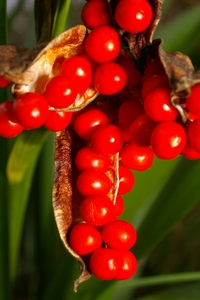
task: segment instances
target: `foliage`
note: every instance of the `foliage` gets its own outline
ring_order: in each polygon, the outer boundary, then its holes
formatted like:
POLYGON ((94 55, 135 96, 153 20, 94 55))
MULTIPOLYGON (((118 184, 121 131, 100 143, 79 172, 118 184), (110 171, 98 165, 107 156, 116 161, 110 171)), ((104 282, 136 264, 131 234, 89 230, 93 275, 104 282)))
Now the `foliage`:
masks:
MULTIPOLYGON (((66 252, 58 236, 52 210, 51 197, 53 174, 54 135, 41 130, 36 130, 32 132, 26 132, 11 141, 1 138, 0 179, 0 299, 40 299, 45 300, 64 299, 101 300, 109 299, 116 300, 120 299, 129 300, 133 299, 148 300, 166 299, 177 300, 199 299, 200 295, 198 266, 200 266, 198 241, 200 226, 198 219, 199 206, 197 204, 200 197, 199 180, 200 161, 187 161, 181 157, 171 162, 156 160, 152 168, 144 173, 135 172, 136 182, 134 190, 126 197, 126 208, 122 218, 132 222, 136 226, 138 233, 138 241, 134 249, 139 262, 139 270, 135 277, 125 282, 105 282, 92 278, 80 286, 76 295, 72 290, 72 284, 78 273, 78 264, 66 252), (178 229, 182 225, 182 234, 186 239, 180 239, 178 229), (173 257, 172 263, 167 259, 169 254, 173 257), (192 255, 195 259, 193 264, 189 263, 192 255), (174 240, 180 240, 180 244, 174 243, 174 240), (193 241, 190 248, 190 240, 193 241)), ((197 0, 190 5, 185 10, 181 9, 184 1, 173 1, 167 0, 163 9, 163 21, 159 26, 155 36, 165 39, 164 49, 168 51, 178 50, 190 55, 197 69, 200 68, 198 49, 200 38, 199 32, 200 20, 200 6, 197 0), (170 14, 172 10, 176 12, 171 20, 170 14)), ((52 27, 54 36, 63 31, 66 23, 67 15, 71 20, 73 6, 69 11, 70 1, 57 0, 54 12, 52 27)), ((6 17, 6 0, 0 0, 0 15, 1 29, 0 44, 6 44, 7 21, 6 17)), ((6 90, 0 90, 0 101, 8 97, 6 90)))

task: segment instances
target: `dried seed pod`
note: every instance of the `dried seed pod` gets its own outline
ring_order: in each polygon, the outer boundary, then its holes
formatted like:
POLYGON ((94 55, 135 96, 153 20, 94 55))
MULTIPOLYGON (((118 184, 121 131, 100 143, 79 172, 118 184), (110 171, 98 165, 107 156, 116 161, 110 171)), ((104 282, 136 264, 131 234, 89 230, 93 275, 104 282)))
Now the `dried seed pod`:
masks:
MULTIPOLYGON (((83 141, 82 141, 69 130, 67 129, 57 133, 56 136, 55 163, 55 170, 53 192, 53 206, 55 218, 60 236, 66 248, 73 257, 79 261, 80 267, 80 274, 74 283, 74 291, 77 291, 77 288, 80 283, 86 281, 91 275, 88 269, 88 264, 87 259, 82 258, 72 250, 68 242, 70 229, 76 224, 83 222, 79 209, 82 198, 76 187, 76 180, 78 173, 74 163, 75 156, 83 141)), ((110 156, 110 168, 106 173, 112 183, 112 187, 107 196, 108 196, 113 203, 115 203, 117 193, 119 184, 118 171, 118 154, 110 156)))
MULTIPOLYGON (((0 46, 0 75, 13 83, 12 90, 13 95, 15 96, 29 92, 37 92, 43 94, 44 91, 47 84, 51 78, 59 74, 59 70, 61 65, 64 60, 72 56, 82 54, 84 50, 83 42, 87 33, 86 28, 82 25, 78 25, 64 32, 50 42, 46 43, 40 44, 34 49, 29 49, 11 46, 0 46)), ((95 99, 98 93, 94 88, 90 87, 84 94, 78 94, 78 95, 75 101, 66 111, 70 111, 79 110, 95 99)))

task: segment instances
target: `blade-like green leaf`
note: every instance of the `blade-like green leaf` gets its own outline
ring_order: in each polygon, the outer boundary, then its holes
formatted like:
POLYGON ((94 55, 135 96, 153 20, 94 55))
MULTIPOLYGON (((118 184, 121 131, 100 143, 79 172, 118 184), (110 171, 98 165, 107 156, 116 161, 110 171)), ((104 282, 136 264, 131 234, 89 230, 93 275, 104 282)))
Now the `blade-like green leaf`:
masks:
POLYGON ((45 140, 49 134, 48 130, 40 129, 41 130, 29 131, 25 131, 17 137, 16 141, 14 145, 8 161, 7 168, 7 175, 9 183, 9 221, 10 229, 9 227, 10 257, 10 270, 12 280, 15 275, 17 265, 19 249, 23 228, 23 224, 30 190, 33 176, 38 157, 43 145, 45 140))
POLYGON ((138 239, 135 247, 134 248, 134 252, 139 259, 148 253, 170 230, 181 218, 189 212, 200 199, 200 179, 199 175, 200 169, 200 161, 189 161, 185 159, 181 159, 175 171, 162 190, 159 195, 156 201, 152 206, 148 214, 147 214, 138 230, 138 239))
POLYGON ((56 15, 54 19, 54 24, 53 28, 52 37, 55 37, 64 31, 66 25, 66 21, 68 16, 69 11, 71 2, 71 0, 60 0, 58 6, 57 5, 57 10, 56 15))
POLYGON ((187 44, 191 46, 191 43, 195 40, 197 35, 199 35, 200 19, 199 17, 200 13, 200 5, 199 3, 195 5, 191 5, 191 8, 186 10, 181 13, 177 14, 176 18, 173 19, 158 28, 155 34, 155 37, 162 38, 164 41, 164 49, 167 51, 181 51, 186 53, 187 44))

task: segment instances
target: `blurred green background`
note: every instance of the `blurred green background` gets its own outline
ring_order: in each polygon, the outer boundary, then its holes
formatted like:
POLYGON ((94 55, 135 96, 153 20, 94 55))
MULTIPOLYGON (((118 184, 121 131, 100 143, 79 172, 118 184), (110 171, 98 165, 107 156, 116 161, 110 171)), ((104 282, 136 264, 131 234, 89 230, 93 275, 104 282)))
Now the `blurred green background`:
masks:
MULTIPOLYGON (((120 282, 112 281, 103 281, 93 278, 79 286, 77 295, 72 290, 73 282, 79 273, 78 264, 65 250, 59 238, 53 214, 51 197, 53 173, 54 135, 41 129, 30 132, 24 132, 19 137, 9 140, 0 137, 0 300, 79 300, 159 300, 189 300, 200 299, 200 181, 200 161, 189 161, 181 157, 171 161, 161 161, 156 159, 152 168, 145 172, 134 172, 135 178, 135 186, 132 192, 125 196, 125 209, 122 218, 131 222, 136 227, 138 234, 138 241, 133 250, 139 261, 139 267, 136 276, 129 280, 120 282)), ((200 70, 200 4, 198 0, 165 0, 163 8, 163 16, 154 37, 164 39, 164 50, 169 51, 180 51, 190 56, 196 69, 200 70)), ((0 1, 0 19, 1 29, 0 44, 8 43, 19 46, 32 47, 36 44, 34 24, 33 1, 21 0, 7 1, 7 11, 5 0, 0 1)), ((85 2, 81 0, 72 0, 71 4, 65 1, 57 1, 60 6, 57 22, 61 21, 57 31, 66 28, 81 23, 80 12, 85 2), (70 9, 67 15, 68 5, 70 9)), ((0 100, 4 101, 10 97, 8 89, 0 90, 0 100)))

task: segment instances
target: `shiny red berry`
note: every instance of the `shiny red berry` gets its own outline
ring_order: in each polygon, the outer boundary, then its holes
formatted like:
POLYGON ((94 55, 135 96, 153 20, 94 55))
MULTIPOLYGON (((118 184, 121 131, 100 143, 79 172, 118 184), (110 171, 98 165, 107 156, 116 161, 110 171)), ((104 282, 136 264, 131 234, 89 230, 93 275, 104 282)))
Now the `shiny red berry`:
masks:
POLYGON ((48 114, 47 118, 44 124, 44 127, 49 130, 54 132, 58 131, 63 130, 68 126, 72 118, 72 113, 70 112, 56 111, 50 110, 48 114))
POLYGON ((86 198, 85 198, 81 204, 80 210, 82 218, 88 224, 92 226, 100 226, 105 224, 112 220, 114 216, 114 206, 111 200, 107 196, 103 195, 94 195, 86 198))
POLYGON ((102 231, 102 238, 103 240, 108 246, 117 250, 127 250, 131 248, 132 248, 136 241, 136 232, 134 228, 131 223, 127 222, 128 221, 120 220, 116 219, 104 225, 102 231))
POLYGON ((10 81, 6 80, 4 77, 0 76, 0 88, 2 88, 6 87, 10 85, 10 81))
POLYGON ((119 152, 121 149, 123 145, 123 137, 121 132, 119 128, 116 126, 112 124, 108 124, 103 126, 96 130, 92 136, 91 141, 91 146, 93 150, 103 155, 113 155, 119 152))
POLYGON ((110 26, 106 25, 105 25, 94 28, 86 38, 85 43, 85 49, 87 53, 91 58, 97 62, 101 63, 108 62, 113 60, 119 55, 121 47, 121 43, 120 38, 118 34, 115 30, 115 29, 110 26))
POLYGON ((172 121, 166 121, 160 123, 153 129, 151 137, 151 145, 154 152, 157 157, 161 159, 172 159, 178 156, 183 150, 186 144, 187 136, 186 137, 186 132, 183 126, 176 122, 172 121))
POLYGON ((92 80, 92 70, 90 62, 89 62, 85 57, 81 56, 76 55, 78 56, 73 56, 67 59, 62 63, 61 68, 61 74, 65 75, 69 77, 74 80, 74 84, 76 85, 76 91, 83 93, 88 89, 91 84, 92 80))
POLYGON ((110 95, 115 94, 122 90, 126 84, 127 78, 127 76, 125 70, 118 64, 114 62, 108 62, 102 64, 96 69, 93 80, 93 84, 96 90, 100 92, 100 94, 105 95, 110 95))
POLYGON ((189 111, 197 116, 200 116, 200 103, 199 99, 200 91, 200 84, 198 84, 192 87, 190 96, 189 96, 185 99, 185 103, 187 108, 189 111))
POLYGON ((8 138, 12 138, 20 134, 23 130, 24 129, 22 125, 19 124, 17 119, 14 113, 13 112, 13 101, 5 101, 0 104, 0 136, 8 138))
POLYGON ((49 105, 56 108, 65 108, 71 105, 75 100, 77 96, 77 92, 76 85, 75 81, 69 77, 65 75, 57 75, 51 79, 47 85, 44 94, 44 96, 47 100, 49 105))
POLYGON ((37 128, 43 125, 47 118, 48 114, 48 104, 46 100, 43 96, 38 93, 33 92, 29 92, 24 94, 20 95, 14 99, 13 108, 14 113, 19 123, 26 129, 32 129, 37 128))
POLYGON ((152 18, 152 9, 148 1, 146 0, 136 0, 132 1, 128 0, 120 0, 116 8, 114 17, 118 25, 127 32, 135 34, 143 31, 146 30, 150 23, 152 18))
POLYGON ((117 273, 119 262, 119 254, 117 250, 108 248, 98 248, 92 255, 90 261, 90 269, 93 274, 94 275, 98 278, 102 280, 109 280, 114 279, 117 275, 118 271, 117 273))
POLYGON ((82 147, 78 152, 75 159, 76 167, 80 170, 78 171, 83 171, 87 169, 93 169, 100 170, 105 172, 109 169, 110 163, 108 156, 102 155, 92 150, 91 147, 82 147))
POLYGON ((115 278, 117 280, 126 280, 130 278, 136 273, 137 267, 137 261, 134 255, 131 251, 120 251, 119 254, 118 270, 117 274, 115 278))
POLYGON ((125 194, 131 191, 134 186, 134 176, 130 169, 123 166, 119 166, 119 186, 118 193, 121 194, 125 194))
POLYGON ((89 169, 84 171, 78 176, 77 181, 77 187, 79 191, 83 196, 100 195, 106 195, 110 190, 112 185, 110 180, 106 174, 102 171, 94 170, 89 170, 89 169))
POLYGON ((152 165, 154 158, 154 154, 151 148, 149 147, 142 147, 132 143, 131 143, 122 148, 122 149, 120 153, 120 160, 123 166, 124 166, 131 169, 140 171, 144 171, 150 168, 152 165))
POLYGON ((107 25, 111 23, 111 18, 108 7, 107 2, 106 2, 103 0, 89 0, 84 6, 81 12, 81 18, 85 26, 89 29, 93 29, 96 27, 103 25, 107 25))
POLYGON ((109 124, 111 122, 110 121, 107 115, 102 111, 96 108, 86 108, 85 110, 81 111, 81 113, 75 117, 74 121, 73 122, 73 126, 75 131, 82 139, 86 140, 90 140, 94 132, 103 125, 109 124))
POLYGON ((100 232, 93 227, 89 225, 84 223, 80 223, 80 224, 75 225, 72 229, 70 233, 69 242, 70 246, 77 254, 81 256, 86 255, 101 247, 102 241, 101 235, 100 232))

